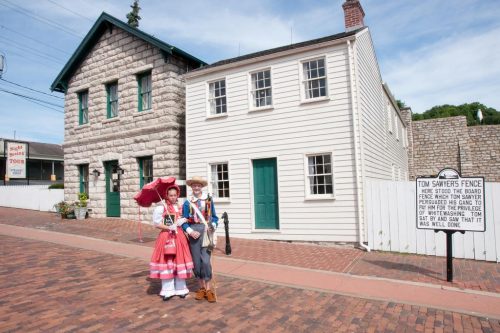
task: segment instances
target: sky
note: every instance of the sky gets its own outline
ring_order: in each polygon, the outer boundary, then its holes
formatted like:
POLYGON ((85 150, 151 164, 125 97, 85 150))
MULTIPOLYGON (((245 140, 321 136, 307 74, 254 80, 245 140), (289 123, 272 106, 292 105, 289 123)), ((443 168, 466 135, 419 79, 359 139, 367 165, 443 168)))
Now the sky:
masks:
MULTIPOLYGON (((436 105, 480 102, 500 111, 500 0, 360 0, 365 12, 365 24, 370 28, 383 81, 387 83, 395 97, 403 101, 416 113, 421 113, 436 105)), ((50 86, 99 16, 104 11, 124 21, 133 1, 129 0, 0 0, 0 53, 6 60, 0 83, 0 137, 4 138, 62 144, 64 140, 63 94, 50 92, 50 86), (40 99, 51 103, 41 105, 40 99)), ((341 0, 186 0, 182 1, 140 0, 140 29, 209 63, 249 53, 339 33, 345 31, 341 0)))

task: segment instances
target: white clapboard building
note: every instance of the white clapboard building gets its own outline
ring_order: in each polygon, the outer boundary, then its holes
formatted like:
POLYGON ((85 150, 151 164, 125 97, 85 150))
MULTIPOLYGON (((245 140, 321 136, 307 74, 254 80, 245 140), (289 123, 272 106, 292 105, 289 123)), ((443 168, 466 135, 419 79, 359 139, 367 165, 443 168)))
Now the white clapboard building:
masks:
POLYGON ((364 242, 366 238, 363 207, 363 184, 366 179, 405 180, 408 176, 406 127, 399 109, 387 86, 383 84, 370 32, 363 22, 364 12, 358 0, 347 0, 343 5, 345 15, 346 31, 338 34, 221 61, 186 74, 186 148, 187 178, 198 175, 209 179, 209 192, 213 193, 218 213, 228 212, 231 234, 238 237, 284 240, 352 242, 364 242))

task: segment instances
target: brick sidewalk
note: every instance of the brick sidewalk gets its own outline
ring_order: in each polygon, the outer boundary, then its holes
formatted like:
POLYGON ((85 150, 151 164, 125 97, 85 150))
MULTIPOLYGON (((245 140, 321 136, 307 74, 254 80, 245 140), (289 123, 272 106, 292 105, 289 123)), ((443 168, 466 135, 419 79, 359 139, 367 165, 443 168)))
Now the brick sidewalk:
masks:
MULTIPOLYGON (((144 261, 116 256, 44 242, 4 236, 0 236, 1 249, 0 264, 0 319, 2 332, 138 332, 153 331, 184 332, 188 331, 207 332, 425 332, 500 332, 500 321, 423 307, 376 301, 284 287, 220 276, 218 280, 219 302, 214 304, 195 301, 192 297, 185 300, 175 299, 164 303, 157 295, 160 287, 158 281, 149 279, 147 268, 144 261)), ((194 290, 194 281, 189 281, 189 287, 194 290)))
MULTIPOLYGON (((372 276, 418 282, 430 283, 469 289, 487 291, 500 293, 500 266, 496 263, 459 259, 454 259, 454 283, 446 283, 446 265, 445 258, 441 257, 375 252, 367 253, 357 249, 347 247, 308 245, 283 242, 231 238, 233 258, 301 267, 336 272, 341 272, 358 275, 372 276)), ((151 247, 158 232, 152 226, 145 224, 141 225, 144 243, 138 243, 138 223, 129 220, 113 219, 62 220, 54 214, 25 210, 0 207, 0 223, 41 229, 87 236, 121 242, 139 244, 151 247)), ((224 238, 219 238, 220 244, 217 255, 223 255, 224 238)))

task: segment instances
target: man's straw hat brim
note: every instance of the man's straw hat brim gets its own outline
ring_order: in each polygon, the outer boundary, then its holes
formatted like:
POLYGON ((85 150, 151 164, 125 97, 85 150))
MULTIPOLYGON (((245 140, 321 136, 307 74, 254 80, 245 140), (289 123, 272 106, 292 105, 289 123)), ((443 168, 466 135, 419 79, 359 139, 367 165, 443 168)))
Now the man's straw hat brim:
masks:
POLYGON ((206 180, 201 177, 197 176, 195 176, 190 179, 186 181, 186 183, 188 186, 192 186, 194 184, 199 184, 203 186, 204 188, 208 184, 206 180))

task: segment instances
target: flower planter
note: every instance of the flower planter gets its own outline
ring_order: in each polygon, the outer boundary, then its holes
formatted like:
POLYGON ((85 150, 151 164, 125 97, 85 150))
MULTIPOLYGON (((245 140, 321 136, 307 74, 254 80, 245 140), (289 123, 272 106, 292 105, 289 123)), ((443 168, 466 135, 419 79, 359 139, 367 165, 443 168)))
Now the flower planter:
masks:
POLYGON ((87 212, 87 207, 75 207, 74 212, 75 210, 75 213, 76 219, 80 220, 84 220, 86 216, 87 212))

